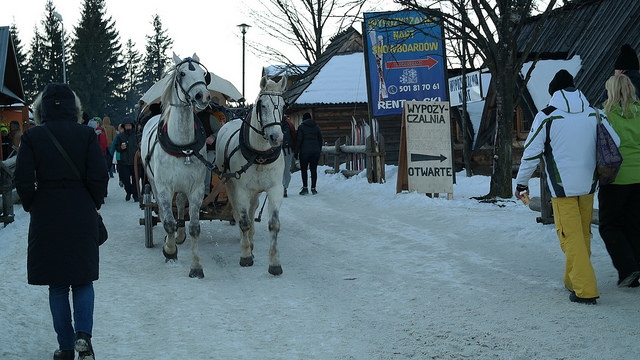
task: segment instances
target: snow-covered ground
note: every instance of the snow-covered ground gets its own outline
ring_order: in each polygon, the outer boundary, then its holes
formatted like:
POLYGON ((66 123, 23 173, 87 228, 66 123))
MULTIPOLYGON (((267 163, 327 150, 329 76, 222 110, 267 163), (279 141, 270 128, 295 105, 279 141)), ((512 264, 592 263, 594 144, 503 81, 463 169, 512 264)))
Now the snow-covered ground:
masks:
MULTIPOLYGON (((596 306, 571 303, 562 282, 564 259, 553 226, 535 223, 537 214, 514 199, 490 205, 469 198, 489 192, 489 177, 458 174, 453 201, 414 193, 395 194, 397 167, 387 166, 387 184, 369 184, 363 176, 346 179, 341 175, 325 175, 321 167, 317 195, 297 196, 301 181, 296 172, 281 211, 280 251, 284 274, 276 278, 267 273, 268 230, 266 221, 257 224, 254 267, 239 267, 239 230, 223 221, 203 222, 200 249, 205 279, 189 279, 190 241, 181 246, 178 263, 166 264, 160 250, 161 226, 154 227, 155 248, 144 247, 144 229, 137 221, 143 214, 136 203, 124 201, 124 192, 113 179, 102 212, 111 237, 101 248, 100 280, 95 283, 96 299, 93 343, 98 360, 138 359, 143 360, 174 359, 640 359, 640 289, 616 288, 617 276, 597 230, 593 225, 592 257, 601 296, 596 306)), ((17 205, 15 222, 0 231, 0 320, 0 359, 49 359, 57 345, 49 313, 46 287, 26 285, 26 247, 29 217, 17 205)), ((533 197, 538 193, 538 178, 530 183, 533 197)))

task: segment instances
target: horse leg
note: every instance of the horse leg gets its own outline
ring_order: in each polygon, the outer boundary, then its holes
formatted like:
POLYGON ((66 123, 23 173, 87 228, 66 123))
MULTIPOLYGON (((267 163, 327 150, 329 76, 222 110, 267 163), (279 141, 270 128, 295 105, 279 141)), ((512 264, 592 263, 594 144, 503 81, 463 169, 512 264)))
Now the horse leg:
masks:
POLYGON ((270 234, 269 263, 268 272, 273 275, 281 275, 283 271, 281 266, 277 244, 277 239, 280 228, 279 213, 279 209, 282 203, 283 193, 284 191, 282 187, 278 187, 273 191, 268 193, 268 197, 269 205, 268 210, 270 215, 268 226, 270 234))
POLYGON ((158 195, 158 207, 161 214, 160 217, 162 220, 163 227, 166 233, 165 242, 163 249, 163 254, 165 257, 166 262, 175 261, 177 260, 177 253, 178 251, 175 240, 175 234, 177 226, 177 223, 173 215, 172 206, 172 196, 162 196, 158 195))
POLYGON ((246 208, 244 208, 238 211, 239 221, 238 219, 238 224, 241 231, 241 242, 240 240, 241 252, 240 265, 244 267, 251 266, 253 265, 253 255, 252 251, 253 249, 252 242, 253 218, 252 214, 250 215, 246 208))
POLYGON ((177 226, 176 243, 180 245, 184 243, 186 239, 185 220, 185 209, 187 201, 186 195, 183 193, 179 193, 176 195, 177 217, 177 226))
MULTIPOLYGON (((189 234, 191 238, 192 250, 192 262, 189 277, 202 279, 204 278, 204 274, 198 253, 198 246, 201 229, 199 222, 199 215, 200 206, 189 206, 189 234)), ((202 200, 203 194, 202 192, 196 192, 194 196, 190 196, 189 203, 192 204, 200 204, 197 202, 202 200)))

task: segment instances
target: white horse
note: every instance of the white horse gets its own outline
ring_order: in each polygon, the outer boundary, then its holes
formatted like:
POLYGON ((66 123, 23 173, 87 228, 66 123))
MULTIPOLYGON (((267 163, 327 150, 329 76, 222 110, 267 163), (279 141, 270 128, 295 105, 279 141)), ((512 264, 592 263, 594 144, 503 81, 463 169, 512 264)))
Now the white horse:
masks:
POLYGON ((199 210, 204 194, 205 167, 201 162, 190 157, 199 155, 206 156, 205 135, 202 126, 195 116, 195 112, 205 109, 210 101, 210 93, 207 86, 211 76, 199 62, 197 55, 182 60, 174 54, 175 66, 165 75, 171 77, 166 84, 161 97, 163 112, 146 123, 143 132, 141 146, 141 153, 150 184, 158 206, 158 214, 166 233, 163 251, 166 261, 177 261, 177 243, 181 243, 185 240, 184 215, 187 202, 198 206, 189 206, 189 235, 191 236, 193 257, 189 277, 204 278, 198 254, 198 241, 200 233, 199 210), (174 217, 172 208, 175 193, 178 221, 174 217), (178 240, 175 239, 178 231, 178 240))
POLYGON ((284 160, 281 154, 282 131, 280 126, 284 113, 285 104, 282 93, 286 87, 286 76, 277 83, 264 77, 260 81, 261 91, 248 119, 243 120, 237 119, 226 123, 218 133, 216 143, 216 166, 228 180, 226 184, 228 198, 232 207, 234 218, 237 222, 241 231, 241 266, 253 266, 253 256, 254 216, 259 203, 260 192, 267 192, 268 203, 270 242, 268 273, 279 276, 282 272, 277 245, 277 237, 280 229, 279 210, 283 200, 284 189, 282 183, 284 160))

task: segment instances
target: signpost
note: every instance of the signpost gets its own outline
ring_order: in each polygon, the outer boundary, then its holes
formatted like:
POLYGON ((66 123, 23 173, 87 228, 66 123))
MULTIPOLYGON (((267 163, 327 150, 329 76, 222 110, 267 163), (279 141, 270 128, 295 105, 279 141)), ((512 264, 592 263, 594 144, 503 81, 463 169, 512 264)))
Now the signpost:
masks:
POLYGON ((453 199, 453 183, 454 171, 452 158, 451 135, 451 128, 448 102, 440 102, 406 101, 404 105, 400 155, 398 174, 397 192, 405 190, 429 194, 447 193, 449 199, 453 199))

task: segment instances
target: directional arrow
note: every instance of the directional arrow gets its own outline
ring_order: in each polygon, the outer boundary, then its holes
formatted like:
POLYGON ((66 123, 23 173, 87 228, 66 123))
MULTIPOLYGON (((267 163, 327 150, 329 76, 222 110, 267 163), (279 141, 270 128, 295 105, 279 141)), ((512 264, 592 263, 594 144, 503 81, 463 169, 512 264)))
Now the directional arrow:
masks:
POLYGON ((421 161, 425 161, 440 160, 440 162, 442 162, 447 159, 444 155, 440 154, 439 156, 435 155, 415 154, 411 154, 411 161, 414 162, 421 161))
POLYGON ((384 66, 388 69, 410 68, 423 67, 427 67, 430 69, 439 63, 438 61, 430 56, 425 59, 411 59, 405 60, 387 61, 384 66))
POLYGON ((428 56, 425 62, 425 65, 430 69, 437 64, 438 64, 438 61, 435 59, 429 56, 428 56))

